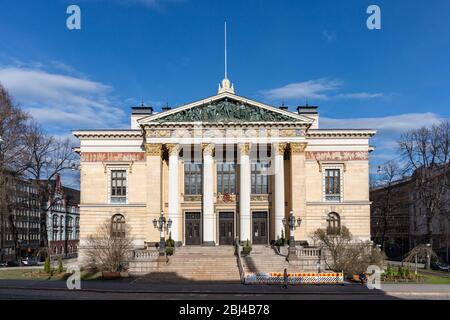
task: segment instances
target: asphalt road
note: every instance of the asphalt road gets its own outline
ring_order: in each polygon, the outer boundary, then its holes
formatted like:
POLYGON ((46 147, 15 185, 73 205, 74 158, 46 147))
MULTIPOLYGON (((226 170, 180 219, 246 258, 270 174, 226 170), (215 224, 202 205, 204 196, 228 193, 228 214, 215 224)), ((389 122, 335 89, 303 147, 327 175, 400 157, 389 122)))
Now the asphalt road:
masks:
POLYGON ((450 300, 450 285, 391 284, 382 286, 381 290, 371 290, 358 284, 332 285, 312 285, 290 286, 286 288, 277 285, 271 286, 246 286, 239 284, 201 283, 170 284, 164 283, 140 283, 131 279, 123 279, 115 281, 82 281, 82 290, 67 290, 65 281, 19 280, 0 280, 0 299, 7 300, 27 299, 52 300, 176 300, 214 300, 218 299, 249 300, 349 300, 385 300, 408 299, 443 299, 450 300))

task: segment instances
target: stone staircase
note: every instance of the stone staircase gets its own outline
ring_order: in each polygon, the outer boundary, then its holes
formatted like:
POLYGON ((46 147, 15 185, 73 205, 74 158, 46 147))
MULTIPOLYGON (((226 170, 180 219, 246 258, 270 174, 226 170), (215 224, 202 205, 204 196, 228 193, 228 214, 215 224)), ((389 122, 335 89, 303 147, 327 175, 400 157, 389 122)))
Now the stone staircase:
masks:
POLYGON ((274 249, 269 246, 258 245, 254 245, 252 251, 250 255, 242 258, 244 270, 248 273, 265 272, 279 272, 283 273, 286 267, 288 273, 297 273, 311 271, 310 268, 306 269, 301 267, 294 263, 290 263, 286 260, 287 250, 282 251, 281 255, 277 254, 274 249))
POLYGON ((190 282, 194 281, 213 282, 240 283, 240 277, 237 262, 237 258, 234 254, 234 246, 216 246, 212 247, 206 246, 186 246, 182 247, 177 247, 174 255, 169 257, 168 263, 162 261, 158 262, 158 266, 155 270, 142 276, 138 281, 159 282, 190 282))

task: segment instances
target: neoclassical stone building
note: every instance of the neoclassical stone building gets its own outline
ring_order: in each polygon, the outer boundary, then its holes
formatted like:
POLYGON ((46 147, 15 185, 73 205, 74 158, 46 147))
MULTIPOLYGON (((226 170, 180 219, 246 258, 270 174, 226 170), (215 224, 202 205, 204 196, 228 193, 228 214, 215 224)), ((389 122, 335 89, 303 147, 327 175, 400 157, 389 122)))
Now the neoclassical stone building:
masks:
POLYGON ((172 109, 167 107, 157 114, 151 107, 134 107, 131 117, 131 128, 126 130, 93 130, 73 131, 80 142, 81 168, 80 251, 85 239, 95 232, 100 223, 110 219, 118 231, 125 223, 131 227, 136 247, 143 247, 145 243, 159 242, 159 232, 151 222, 162 213, 172 221, 170 232, 172 238, 180 245, 230 245, 237 236, 242 241, 248 240, 255 244, 267 244, 281 236, 289 237, 289 230, 282 222, 291 212, 303 220, 295 232, 296 241, 311 241, 311 234, 317 229, 346 225, 357 238, 370 240, 369 165, 368 155, 371 150, 369 139, 375 134, 375 130, 335 129, 320 129, 317 107, 298 107, 297 112, 288 111, 285 107, 275 107, 236 95, 230 81, 225 77, 216 95, 172 109))

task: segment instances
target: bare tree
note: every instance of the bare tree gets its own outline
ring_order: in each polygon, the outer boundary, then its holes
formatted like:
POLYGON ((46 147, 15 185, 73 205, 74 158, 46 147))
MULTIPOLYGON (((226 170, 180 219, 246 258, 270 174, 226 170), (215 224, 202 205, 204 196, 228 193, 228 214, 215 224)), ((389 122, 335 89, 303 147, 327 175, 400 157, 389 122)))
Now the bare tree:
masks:
POLYGON ((131 236, 131 231, 129 226, 125 224, 125 228, 124 232, 114 232, 111 220, 107 220, 99 226, 96 234, 89 236, 86 245, 86 253, 88 260, 89 266, 101 271, 117 272, 123 270, 133 248, 133 239, 131 236))
POLYGON ((333 234, 329 234, 323 229, 316 230, 313 235, 313 239, 318 242, 319 246, 326 252, 325 257, 326 257, 325 261, 327 268, 338 272, 342 271, 347 274, 359 274, 367 271, 368 266, 372 265, 376 265, 382 268, 384 263, 384 255, 369 242, 363 242, 354 240, 352 235, 346 226, 342 226, 339 235, 333 234))
POLYGON ((385 241, 388 224, 388 221, 391 215, 400 205, 396 200, 394 192, 394 188, 395 182, 401 178, 401 171, 397 161, 391 160, 384 163, 379 169, 379 178, 376 185, 384 187, 382 190, 381 201, 374 202, 373 206, 373 210, 379 213, 380 223, 381 221, 381 242, 380 244, 383 251, 385 250, 385 241))
POLYGON ((73 147, 69 139, 61 140, 48 135, 42 130, 41 126, 34 122, 31 122, 27 142, 30 149, 30 164, 27 169, 28 176, 32 178, 36 186, 38 198, 38 207, 40 214, 40 247, 44 254, 49 254, 48 227, 47 229, 48 214, 49 210, 56 204, 57 200, 53 197, 55 189, 54 181, 57 175, 71 168, 77 161, 77 156, 73 151, 73 147))
MULTIPOLYGON (((29 115, 21 110, 12 100, 6 89, 0 83, 0 182, 0 249, 5 248, 6 234, 11 232, 13 240, 15 254, 17 259, 20 254, 18 251, 18 232, 14 217, 14 211, 17 204, 13 188, 15 184, 14 180, 21 178, 30 164, 30 154, 26 143, 28 134, 28 123, 30 119, 29 115), (9 224, 9 230, 6 229, 9 224)), ((0 259, 4 258, 1 254, 0 259)))
MULTIPOLYGON (((433 125, 431 128, 425 127, 412 130, 402 135, 399 141, 399 147, 403 158, 406 164, 406 168, 412 175, 415 185, 415 192, 417 193, 419 202, 424 208, 423 212, 426 223, 427 235, 426 240, 433 249, 433 218, 445 208, 446 197, 449 187, 449 131, 450 125, 449 121, 445 121, 437 125, 433 125)), ((431 267, 429 259, 427 262, 427 268, 431 267)))

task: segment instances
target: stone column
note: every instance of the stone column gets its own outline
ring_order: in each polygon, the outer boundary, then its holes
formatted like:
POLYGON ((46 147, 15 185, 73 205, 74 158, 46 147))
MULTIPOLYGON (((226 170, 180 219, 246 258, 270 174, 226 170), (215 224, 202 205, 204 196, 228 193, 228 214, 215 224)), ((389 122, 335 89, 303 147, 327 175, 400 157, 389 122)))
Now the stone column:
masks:
POLYGON ((202 144, 203 154, 203 229, 203 245, 215 245, 214 236, 214 230, 215 226, 214 219, 214 206, 213 185, 214 187, 213 178, 213 160, 214 144, 202 144))
POLYGON ((306 235, 307 219, 305 219, 306 215, 306 172, 305 151, 307 146, 307 142, 301 142, 297 143, 290 143, 291 157, 291 181, 292 203, 292 207, 293 213, 296 219, 300 217, 302 220, 301 226, 295 230, 295 241, 306 240, 306 235))
POLYGON ((165 144, 169 152, 169 172, 168 191, 168 216, 172 221, 172 225, 170 230, 172 238, 177 244, 181 244, 180 231, 181 230, 180 226, 179 201, 180 194, 179 189, 179 170, 178 165, 180 148, 180 144, 165 144))
POLYGON ((143 227, 145 227, 145 241, 150 242, 159 242, 159 237, 158 230, 153 225, 153 219, 158 219, 160 215, 161 211, 163 211, 162 202, 162 144, 145 144, 146 158, 146 164, 147 180, 146 187, 147 196, 146 205, 146 220, 143 227))
POLYGON ((285 239, 286 237, 286 233, 283 224, 282 220, 285 216, 285 201, 284 178, 284 154, 286 147, 286 143, 279 143, 274 145, 274 171, 275 177, 274 190, 273 190, 275 197, 274 202, 275 206, 275 220, 274 224, 275 228, 275 240, 281 238, 283 229, 285 239))
POLYGON ((251 184, 251 178, 250 155, 250 144, 239 144, 240 158, 240 192, 239 196, 240 206, 240 241, 243 242, 247 240, 252 241, 251 232, 251 221, 250 206, 251 184))

